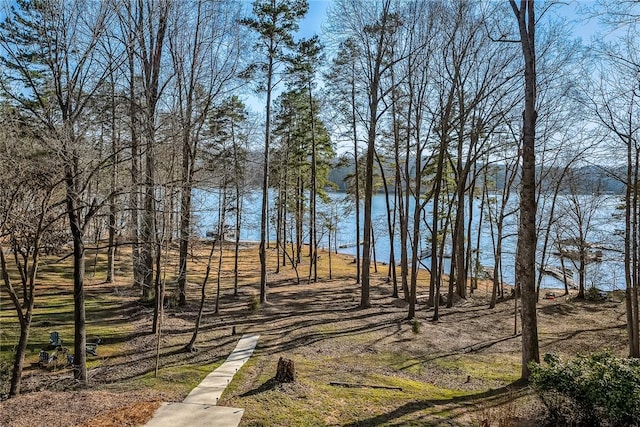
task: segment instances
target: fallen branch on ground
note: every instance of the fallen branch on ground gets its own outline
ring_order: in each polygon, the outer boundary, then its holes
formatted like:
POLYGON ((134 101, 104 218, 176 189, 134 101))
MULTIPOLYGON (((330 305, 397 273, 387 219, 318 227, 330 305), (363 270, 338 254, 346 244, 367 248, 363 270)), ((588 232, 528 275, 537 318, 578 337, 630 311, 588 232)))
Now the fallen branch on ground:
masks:
POLYGON ((402 387, 392 386, 377 385, 363 384, 352 383, 336 382, 330 382, 329 385, 342 387, 353 388, 371 388, 378 389, 397 390, 402 391, 402 387))

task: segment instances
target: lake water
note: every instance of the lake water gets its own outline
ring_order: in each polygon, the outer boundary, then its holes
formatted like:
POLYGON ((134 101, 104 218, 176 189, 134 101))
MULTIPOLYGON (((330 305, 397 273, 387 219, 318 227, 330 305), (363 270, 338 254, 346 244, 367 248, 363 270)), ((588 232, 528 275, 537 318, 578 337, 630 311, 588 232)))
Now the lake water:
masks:
MULTIPOLYGON (((619 250, 624 246, 619 230, 624 228, 623 219, 614 216, 615 209, 619 202, 619 197, 598 198, 599 207, 594 212, 586 241, 595 242, 608 248, 617 248, 619 251, 603 250, 603 262, 594 262, 587 266, 587 288, 594 285, 602 290, 625 289, 623 255, 619 250)), ((337 246, 348 245, 349 247, 340 248, 338 252, 355 255, 355 208, 344 193, 329 193, 331 203, 327 204, 319 203, 318 225, 322 224, 324 218, 331 216, 337 223, 337 246)), ((216 230, 218 221, 218 190, 196 190, 194 196, 194 213, 197 225, 197 230, 203 237, 207 230, 216 230)), ((387 224, 385 195, 378 194, 373 197, 372 206, 375 240, 375 254, 378 262, 388 262, 390 250, 387 224)), ((244 197, 242 224, 240 236, 241 240, 258 241, 260 237, 261 192, 257 190, 249 193, 244 197)), ((505 220, 503 247, 503 282, 510 284, 514 283, 515 256, 517 224, 517 215, 513 215, 505 220)), ((493 246, 489 222, 486 213, 480 233, 480 261, 483 266, 493 266, 493 246)), ((474 203, 472 231, 472 243, 475 248, 480 211, 479 200, 474 203)), ((562 282, 545 275, 541 286, 555 288, 563 286, 562 282)), ((317 232, 321 247, 328 247, 327 232, 321 225, 317 232)), ((275 241, 275 212, 270 212, 269 240, 275 241)), ((559 196, 556 213, 571 205, 567 196, 559 196)), ((592 195, 579 196, 581 205, 592 206, 594 199, 592 195)), ((558 257, 550 255, 546 265, 560 266, 560 261, 558 257)), ((227 212, 227 223, 231 225, 235 224, 235 214, 227 212)), ((400 257, 400 244, 396 241, 395 248, 396 259, 400 257)), ((449 272, 449 259, 445 259, 445 273, 449 272)), ((569 260, 565 260, 565 266, 576 270, 569 260)), ((431 207, 427 204, 427 218, 430 218, 431 207)), ((419 251, 426 248, 426 244, 422 244, 419 251)), ((543 242, 541 238, 538 243, 541 248, 543 242)), ((538 204, 543 207, 545 199, 538 204)), ((397 241, 400 231, 396 231, 397 241)), ((429 265, 430 259, 424 262, 429 265)))

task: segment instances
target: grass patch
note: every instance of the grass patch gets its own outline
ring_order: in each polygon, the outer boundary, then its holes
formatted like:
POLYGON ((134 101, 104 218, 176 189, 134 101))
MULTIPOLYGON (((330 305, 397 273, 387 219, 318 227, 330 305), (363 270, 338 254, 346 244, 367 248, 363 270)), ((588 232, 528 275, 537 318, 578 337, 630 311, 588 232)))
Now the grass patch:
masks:
POLYGON ((157 378, 154 371, 149 372, 129 380, 105 387, 106 390, 128 391, 145 389, 159 391, 172 392, 180 395, 185 396, 194 388, 210 373, 222 364, 224 361, 202 365, 187 365, 163 367, 159 370, 157 378))
POLYGON ((521 370, 521 366, 515 359, 497 356, 494 354, 466 354, 462 355, 453 355, 435 359, 435 364, 440 368, 457 371, 473 378, 481 378, 487 380, 493 380, 508 383, 514 382, 520 378, 521 370))
POLYGON ((266 362, 260 357, 253 357, 239 373, 225 393, 223 404, 246 408, 243 420, 248 425, 329 425, 354 423, 369 419, 372 425, 378 425, 377 420, 385 420, 387 415, 402 407, 415 407, 417 412, 392 419, 398 425, 427 425, 447 416, 451 411, 441 406, 478 392, 436 386, 426 381, 408 377, 400 368, 419 360, 405 353, 384 352, 370 355, 351 355, 343 357, 295 358, 298 384, 277 386, 271 380, 275 374, 275 360, 266 362), (342 387, 331 385, 330 382, 343 382, 363 385, 363 387, 342 387), (370 385, 389 388, 376 388, 365 386, 370 385))

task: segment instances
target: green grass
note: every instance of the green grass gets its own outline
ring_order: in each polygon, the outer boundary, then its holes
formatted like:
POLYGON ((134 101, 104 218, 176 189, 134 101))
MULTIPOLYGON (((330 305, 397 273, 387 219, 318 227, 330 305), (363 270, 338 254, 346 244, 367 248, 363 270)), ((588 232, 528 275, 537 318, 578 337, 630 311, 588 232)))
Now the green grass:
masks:
POLYGON ((157 378, 154 371, 145 374, 123 382, 105 387, 106 390, 115 389, 119 391, 146 389, 160 391, 171 391, 185 396, 194 388, 210 373, 222 364, 223 360, 218 362, 204 365, 185 365, 165 367, 159 369, 157 378))
MULTIPOLYGON (((72 350, 74 343, 74 324, 73 271, 70 258, 60 263, 54 256, 42 258, 38 272, 32 321, 29 334, 26 357, 26 365, 37 361, 39 352, 48 347, 50 332, 58 331, 65 347, 72 350)), ((125 316, 120 315, 122 308, 122 299, 115 295, 94 290, 92 283, 100 283, 106 276, 106 255, 99 254, 95 278, 93 274, 93 263, 95 259, 93 254, 88 254, 86 258, 85 292, 86 330, 87 341, 92 342, 99 336, 104 343, 98 349, 99 358, 120 352, 123 346, 122 342, 133 331, 125 316), (109 344, 115 338, 119 338, 117 343, 109 344)), ((15 308, 3 286, 0 289, 0 359, 12 359, 14 350, 19 338, 20 326, 15 308)), ((15 289, 20 294, 21 288, 15 268, 10 263, 9 271, 15 289)), ((96 367, 100 362, 89 356, 88 368, 96 367)), ((123 259, 118 267, 125 267, 127 259, 123 259)))
MULTIPOLYGON (((457 409, 468 404, 464 400, 486 390, 467 390, 446 388, 431 383, 419 377, 424 361, 409 354, 397 352, 383 352, 366 355, 350 355, 339 357, 295 357, 298 384, 291 389, 266 387, 275 374, 275 360, 266 361, 261 355, 255 355, 237 375, 223 396, 224 404, 245 408, 244 420, 249 425, 303 425, 322 425, 345 424, 371 419, 371 425, 377 425, 378 421, 393 418, 393 425, 438 425, 442 420, 450 418, 457 409), (398 388, 402 390, 368 387, 342 387, 330 385, 330 381, 398 388), (406 414, 385 415, 404 407, 411 408, 406 414)), ((464 357, 452 358, 438 363, 449 369, 455 368, 465 372, 480 374, 482 361, 474 355, 469 358, 464 357)), ((502 373, 501 364, 496 364, 495 372, 488 375, 508 381, 517 376, 508 363, 502 373)))
POLYGON ((487 380, 492 380, 510 383, 519 379, 521 374, 519 361, 512 358, 508 358, 493 354, 465 354, 463 355, 454 355, 441 358, 435 360, 436 365, 444 369, 455 370, 459 371, 462 375, 468 375, 474 378, 481 378, 487 380))

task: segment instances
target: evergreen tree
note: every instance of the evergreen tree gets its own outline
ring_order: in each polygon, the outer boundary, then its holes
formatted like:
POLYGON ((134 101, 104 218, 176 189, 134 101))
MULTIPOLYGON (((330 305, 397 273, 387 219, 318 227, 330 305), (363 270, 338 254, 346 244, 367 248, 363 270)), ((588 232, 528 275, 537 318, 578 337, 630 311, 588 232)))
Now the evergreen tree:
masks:
POLYGON ((260 302, 264 304, 267 300, 267 282, 266 259, 268 208, 269 169, 269 158, 271 135, 271 99, 274 88, 277 84, 276 75, 282 63, 286 59, 288 51, 294 47, 293 33, 298 30, 298 22, 306 13, 308 9, 307 0, 254 0, 253 9, 254 16, 243 19, 241 23, 256 32, 259 37, 257 47, 262 57, 253 69, 260 70, 265 83, 259 87, 266 95, 266 104, 264 162, 263 170, 261 224, 259 253, 261 269, 260 282, 260 302))

